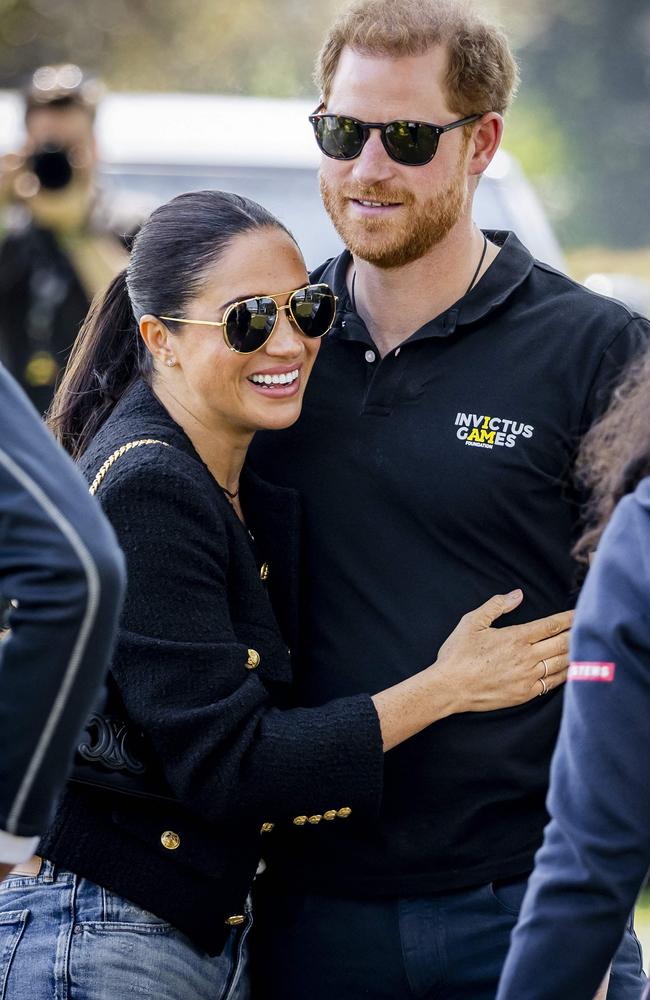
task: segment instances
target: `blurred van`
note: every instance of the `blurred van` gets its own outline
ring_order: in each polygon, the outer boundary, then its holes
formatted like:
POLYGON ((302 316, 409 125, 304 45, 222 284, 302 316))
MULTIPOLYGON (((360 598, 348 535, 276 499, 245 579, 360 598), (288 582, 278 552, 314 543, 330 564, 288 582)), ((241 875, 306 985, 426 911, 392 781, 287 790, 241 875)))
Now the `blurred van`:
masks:
MULTIPOLYGON (((132 201, 135 197, 146 212, 184 190, 218 188, 237 192, 261 202, 288 226, 304 251, 307 264, 312 267, 340 251, 342 244, 320 202, 317 173, 320 156, 308 119, 317 101, 189 94, 152 94, 114 93, 106 96, 99 107, 96 130, 101 164, 101 183, 132 201)), ((564 257, 537 196, 512 156, 500 149, 481 182, 475 200, 475 218, 482 228, 514 230, 535 257, 565 271, 564 257)), ((16 93, 0 92, 0 154, 17 148, 22 140, 22 104, 16 93)))

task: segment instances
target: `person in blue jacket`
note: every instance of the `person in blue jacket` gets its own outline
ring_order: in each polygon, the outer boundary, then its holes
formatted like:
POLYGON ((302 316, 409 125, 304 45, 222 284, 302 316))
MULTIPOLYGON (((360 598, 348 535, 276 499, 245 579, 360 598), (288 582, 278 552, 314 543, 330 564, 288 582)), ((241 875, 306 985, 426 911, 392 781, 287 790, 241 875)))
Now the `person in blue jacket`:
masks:
POLYGON ((593 494, 590 527, 577 546, 583 557, 597 549, 579 600, 571 645, 572 660, 559 739, 553 761, 548 805, 551 815, 500 982, 497 1000, 591 1000, 600 983, 603 997, 609 964, 622 936, 650 864, 650 492, 650 427, 647 416, 650 393, 650 353, 628 376, 608 413, 592 428, 583 445, 580 466, 593 494))
POLYGON ((0 364, 0 612, 10 629, 0 636, 0 882, 14 866, 27 861, 51 819, 52 809, 72 762, 73 744, 95 699, 109 661, 125 584, 124 561, 112 530, 98 503, 89 496, 85 479, 39 419, 37 412, 7 370, 0 364))

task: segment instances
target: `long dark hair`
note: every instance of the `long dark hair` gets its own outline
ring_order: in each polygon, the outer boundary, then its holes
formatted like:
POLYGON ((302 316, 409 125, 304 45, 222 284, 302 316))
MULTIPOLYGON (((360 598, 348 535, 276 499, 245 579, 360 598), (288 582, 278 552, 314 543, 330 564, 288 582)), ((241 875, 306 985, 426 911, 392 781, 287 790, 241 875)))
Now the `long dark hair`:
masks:
POLYGON ((48 413, 48 423, 58 440, 74 458, 80 457, 128 387, 139 377, 151 382, 153 370, 152 359, 139 334, 138 322, 143 315, 182 315, 187 302, 200 291, 207 270, 221 258, 234 238, 245 232, 267 227, 286 229, 276 218, 256 202, 237 195, 215 190, 205 190, 180 195, 154 211, 136 236, 127 268, 115 277, 105 293, 95 300, 76 340, 67 366, 48 413))
POLYGON ((633 492, 640 480, 650 474, 650 422, 647 417, 650 404, 650 350, 634 363, 616 391, 609 408, 602 418, 594 424, 584 439, 579 454, 576 470, 579 481, 590 490, 591 497, 587 510, 587 527, 573 550, 583 562, 594 551, 617 503, 627 494, 633 492))

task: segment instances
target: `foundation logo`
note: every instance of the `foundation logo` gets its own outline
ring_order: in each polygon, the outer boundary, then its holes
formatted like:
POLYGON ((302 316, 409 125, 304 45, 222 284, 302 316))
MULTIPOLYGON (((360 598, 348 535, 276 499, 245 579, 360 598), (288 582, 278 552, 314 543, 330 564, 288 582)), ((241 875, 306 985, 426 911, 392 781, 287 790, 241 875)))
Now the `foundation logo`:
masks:
POLYGON ((458 412, 455 421, 457 429, 456 436, 468 446, 492 449, 496 447, 515 448, 518 438, 532 438, 535 429, 532 425, 510 419, 467 413, 458 412))

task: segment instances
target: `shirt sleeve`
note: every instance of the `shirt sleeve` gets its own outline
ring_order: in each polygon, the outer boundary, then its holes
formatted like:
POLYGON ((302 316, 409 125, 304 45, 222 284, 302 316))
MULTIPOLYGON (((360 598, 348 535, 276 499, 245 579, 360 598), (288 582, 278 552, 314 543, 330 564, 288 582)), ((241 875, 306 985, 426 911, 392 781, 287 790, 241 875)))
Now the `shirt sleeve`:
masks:
POLYGON ((22 863, 28 860, 34 853, 37 847, 39 840, 39 836, 29 837, 19 837, 0 830, 0 863, 13 865, 22 863))
POLYGON ((592 424, 604 414, 607 409, 614 389, 621 381, 628 368, 650 343, 650 321, 637 315, 631 317, 609 342, 601 357, 587 394, 581 421, 581 433, 585 432, 592 424))
POLYGON ((571 647, 572 663, 559 739, 553 760, 548 805, 550 817, 503 973, 497 1000, 555 1000, 559 997, 591 1000, 621 939, 628 918, 650 864, 650 748, 648 742, 650 692, 650 480, 645 480, 634 495, 621 501, 603 537, 579 600, 571 647))
POLYGON ((276 821, 348 806, 357 815, 376 815, 379 808, 383 771, 383 748, 378 716, 369 695, 337 699, 317 708, 288 708, 289 657, 269 608, 266 622, 258 613, 260 604, 244 571, 228 562, 232 558, 225 526, 209 484, 203 485, 173 457, 174 465, 151 450, 149 454, 125 458, 99 494, 126 554, 129 585, 112 671, 129 717, 152 742, 170 786, 178 798, 213 823, 238 820, 276 821), (248 647, 257 645, 263 652, 258 669, 246 670, 248 647), (240 597, 239 612, 232 611, 229 579, 238 579, 240 597))
POLYGON ((0 828, 13 837, 32 837, 44 830, 72 760, 73 744, 91 708, 108 663, 124 586, 124 563, 112 531, 80 473, 45 428, 30 402, 0 365, 0 595, 3 605, 10 601, 9 634, 0 643, 0 828))

